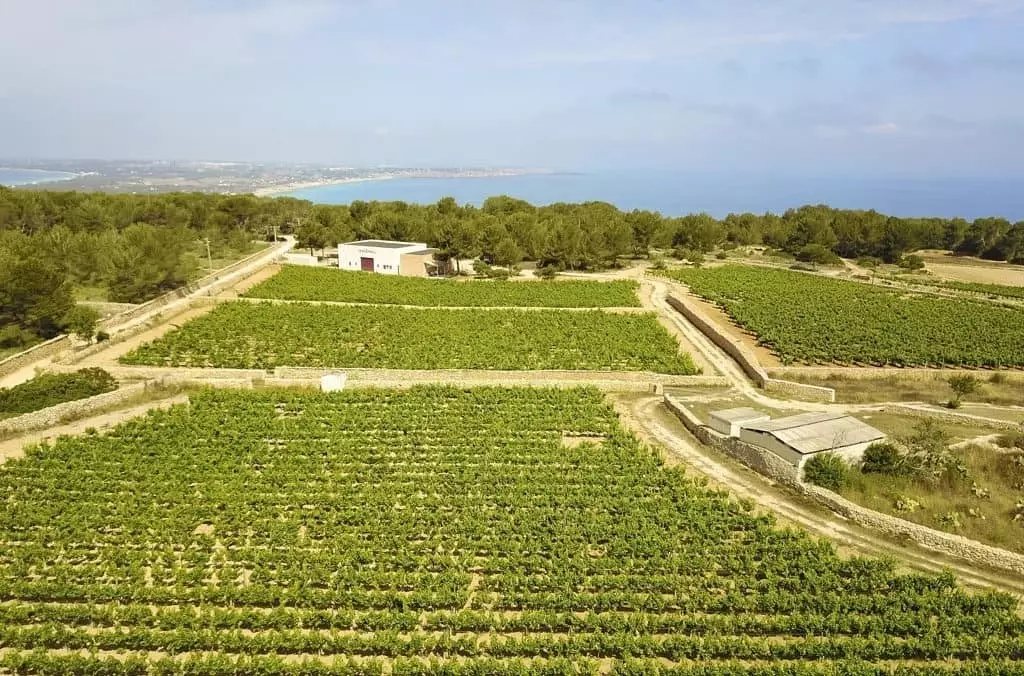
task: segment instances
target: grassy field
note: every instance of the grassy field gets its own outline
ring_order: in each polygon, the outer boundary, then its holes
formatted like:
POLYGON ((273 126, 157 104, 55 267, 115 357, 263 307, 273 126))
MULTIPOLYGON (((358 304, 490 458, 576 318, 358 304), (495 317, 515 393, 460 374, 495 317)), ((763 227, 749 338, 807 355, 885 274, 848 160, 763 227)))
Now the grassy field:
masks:
POLYGON ((966 476, 950 475, 937 480, 925 480, 906 477, 852 472, 852 484, 841 491, 844 496, 864 506, 933 528, 958 534, 1006 549, 1024 553, 1024 524, 1014 520, 1024 487, 1024 455, 1003 453, 985 446, 971 446, 951 450, 966 470, 966 476))
MULTIPOLYGON (((776 375, 782 378, 812 385, 828 387, 836 390, 837 403, 864 403, 894 401, 917 401, 940 405, 949 401, 953 395, 948 380, 948 375, 936 372, 932 377, 902 376, 896 374, 881 378, 844 377, 840 374, 819 377, 811 374, 796 372, 785 372, 776 375)), ((978 373, 979 389, 966 398, 965 402, 980 402, 1001 405, 1021 405, 1024 401, 1024 380, 1013 380, 993 374, 978 373)))
POLYGON ((330 395, 292 391, 209 391, 194 397, 191 405, 155 412, 103 436, 64 437, 0 468, 0 539, 4 544, 0 567, 0 670, 20 673, 357 674, 719 674, 886 674, 1021 674, 1024 626, 1009 595, 961 591, 951 576, 898 575, 892 562, 838 558, 830 544, 774 525, 771 519, 687 476, 681 468, 663 468, 655 454, 626 433, 596 390, 414 388, 408 391, 363 390, 330 395))
POLYGON ((284 366, 434 369, 649 371, 670 374, 694 374, 699 372, 688 355, 680 353, 677 341, 659 324, 654 314, 613 314, 595 310, 586 312, 453 309, 408 309, 388 307, 345 307, 298 304, 278 305, 228 302, 150 344, 142 346, 121 359, 124 364, 242 368, 270 368, 284 366))
POLYGON ((979 367, 1024 367, 1024 309, 1000 307, 989 303, 909 295, 867 285, 785 270, 730 265, 715 268, 678 270, 663 274, 686 283, 694 293, 720 305, 738 324, 756 335, 760 343, 769 347, 785 362, 896 365, 949 365, 979 367))
POLYGON ((596 281, 467 281, 405 277, 297 266, 284 266, 280 273, 244 293, 249 297, 294 300, 339 301, 426 306, 504 307, 635 307, 640 305, 637 295, 638 284, 633 281, 600 282, 596 281))

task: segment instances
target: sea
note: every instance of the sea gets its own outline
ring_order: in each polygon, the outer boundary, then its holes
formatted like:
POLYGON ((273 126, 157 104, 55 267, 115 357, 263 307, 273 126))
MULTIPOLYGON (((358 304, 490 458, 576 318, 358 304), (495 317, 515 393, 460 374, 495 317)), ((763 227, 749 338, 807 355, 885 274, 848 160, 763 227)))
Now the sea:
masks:
POLYGON ((75 173, 30 169, 8 168, 0 167, 0 185, 5 186, 14 186, 66 180, 76 177, 75 173))
POLYGON ((999 215, 1013 221, 1024 220, 1024 178, 959 178, 937 179, 746 176, 740 175, 719 176, 686 174, 669 171, 631 172, 555 173, 508 176, 444 178, 399 178, 330 185, 294 191, 288 195, 324 204, 346 204, 356 200, 400 200, 412 203, 433 203, 449 195, 464 204, 480 205, 488 196, 507 195, 540 205, 562 202, 606 201, 624 210, 647 209, 671 216, 705 212, 719 218, 731 213, 777 213, 806 204, 826 204, 837 208, 872 209, 888 215, 904 217, 932 216, 974 218, 999 215))

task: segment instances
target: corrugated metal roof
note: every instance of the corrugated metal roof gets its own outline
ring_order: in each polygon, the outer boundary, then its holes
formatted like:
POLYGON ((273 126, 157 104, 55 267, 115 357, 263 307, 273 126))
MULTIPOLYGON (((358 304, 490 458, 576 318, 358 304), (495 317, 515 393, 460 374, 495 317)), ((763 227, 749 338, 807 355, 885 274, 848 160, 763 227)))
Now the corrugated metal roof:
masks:
POLYGON ((769 417, 766 413, 747 407, 736 408, 710 412, 710 416, 727 422, 734 423, 765 420, 769 417))
POLYGON ((747 429, 769 434, 801 454, 805 455, 885 439, 884 433, 851 416, 843 414, 813 413, 807 413, 762 423, 747 425, 747 429))

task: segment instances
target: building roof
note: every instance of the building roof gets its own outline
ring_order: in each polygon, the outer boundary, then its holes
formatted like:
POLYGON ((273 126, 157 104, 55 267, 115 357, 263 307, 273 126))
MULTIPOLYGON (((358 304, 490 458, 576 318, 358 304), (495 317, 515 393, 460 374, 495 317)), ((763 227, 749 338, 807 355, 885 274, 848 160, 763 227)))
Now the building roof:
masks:
POLYGON ((885 434, 850 415, 838 413, 816 413, 812 412, 764 422, 745 425, 745 429, 769 434, 801 454, 805 455, 885 439, 885 434))
POLYGON ((424 247, 422 243, 379 240, 362 240, 347 243, 347 245, 355 245, 379 248, 394 249, 414 247, 424 247))
POLYGON ((736 423, 754 421, 760 421, 769 419, 768 415, 760 411, 747 407, 736 408, 710 412, 710 416, 731 423, 736 423))
POLYGON ((430 248, 426 248, 420 250, 407 252, 403 255, 426 255, 435 253, 438 249, 430 248))

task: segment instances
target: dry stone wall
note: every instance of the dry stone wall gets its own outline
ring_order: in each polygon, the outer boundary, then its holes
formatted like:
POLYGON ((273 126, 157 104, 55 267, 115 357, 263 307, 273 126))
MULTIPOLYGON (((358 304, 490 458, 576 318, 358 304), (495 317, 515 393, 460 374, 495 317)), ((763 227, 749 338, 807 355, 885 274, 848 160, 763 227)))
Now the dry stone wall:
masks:
POLYGON ((68 335, 61 335, 47 341, 34 346, 0 361, 0 376, 6 376, 37 361, 56 355, 71 347, 71 341, 68 335))
POLYGON ((979 416, 973 416, 968 414, 936 409, 923 409, 912 406, 900 405, 890 405, 884 407, 883 411, 909 417, 926 418, 935 418, 955 424, 982 425, 986 427, 1011 431, 1018 431, 1024 429, 1024 423, 1018 423, 990 418, 979 419, 979 416))
MULTIPOLYGON (((870 380, 896 378, 903 380, 915 380, 919 381, 940 380, 944 383, 951 375, 971 375, 982 378, 996 372, 983 369, 951 369, 923 368, 873 367, 791 366, 789 367, 774 367, 768 371, 770 376, 781 378, 809 377, 814 379, 857 380, 870 380)), ((1024 370, 1001 370, 997 373, 1007 380, 1017 382, 1024 381, 1024 370)))
POLYGON ((1019 554, 988 545, 957 535, 943 532, 869 509, 852 502, 829 490, 800 481, 794 468, 769 452, 733 438, 724 436, 705 426, 682 404, 669 395, 665 395, 665 406, 678 417, 687 429, 703 443, 741 461, 746 465, 772 479, 797 489, 802 494, 842 516, 858 524, 889 536, 907 538, 926 548, 983 565, 1024 574, 1024 555, 1019 554))
POLYGON ((63 403, 30 413, 0 421, 0 432, 16 433, 53 427, 70 418, 81 418, 107 407, 119 404, 145 391, 148 383, 138 383, 124 386, 116 390, 87 398, 63 403))
POLYGON ((745 374, 759 387, 769 392, 812 401, 831 403, 835 401, 835 392, 832 388, 814 386, 772 378, 761 366, 754 355, 750 354, 742 344, 721 331, 715 322, 677 296, 669 295, 667 299, 668 304, 679 312, 715 344, 737 362, 745 374))

